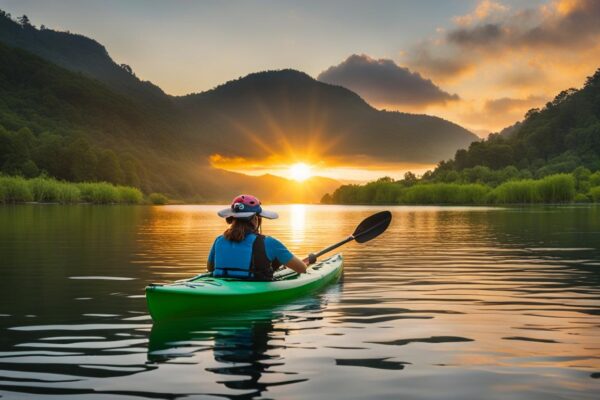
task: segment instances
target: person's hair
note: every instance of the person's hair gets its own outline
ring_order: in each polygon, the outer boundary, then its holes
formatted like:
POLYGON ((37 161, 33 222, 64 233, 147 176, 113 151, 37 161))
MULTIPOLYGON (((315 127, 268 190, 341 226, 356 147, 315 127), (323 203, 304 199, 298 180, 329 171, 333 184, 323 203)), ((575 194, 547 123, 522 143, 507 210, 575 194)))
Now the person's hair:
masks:
POLYGON ((252 219, 241 219, 230 217, 226 220, 231 226, 224 232, 223 236, 228 240, 236 242, 240 242, 244 240, 247 234, 254 233, 259 233, 261 228, 261 217, 257 216, 258 219, 256 228, 252 222, 252 219))

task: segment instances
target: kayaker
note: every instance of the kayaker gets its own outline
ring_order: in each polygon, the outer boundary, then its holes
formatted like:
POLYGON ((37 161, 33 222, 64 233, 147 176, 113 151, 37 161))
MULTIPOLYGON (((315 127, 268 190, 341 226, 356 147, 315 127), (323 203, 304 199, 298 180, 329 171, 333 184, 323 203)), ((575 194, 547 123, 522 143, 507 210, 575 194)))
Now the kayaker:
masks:
POLYGON ((278 214, 271 211, 263 210, 259 199, 250 195, 239 195, 232 202, 230 208, 224 209, 218 212, 219 217, 225 218, 230 227, 223 233, 215 239, 208 258, 207 269, 216 277, 227 277, 243 279, 267 281, 272 280, 274 271, 282 264, 298 273, 305 273, 310 259, 302 260, 295 256, 278 240, 272 237, 261 235, 262 218, 273 219, 278 218, 278 214))

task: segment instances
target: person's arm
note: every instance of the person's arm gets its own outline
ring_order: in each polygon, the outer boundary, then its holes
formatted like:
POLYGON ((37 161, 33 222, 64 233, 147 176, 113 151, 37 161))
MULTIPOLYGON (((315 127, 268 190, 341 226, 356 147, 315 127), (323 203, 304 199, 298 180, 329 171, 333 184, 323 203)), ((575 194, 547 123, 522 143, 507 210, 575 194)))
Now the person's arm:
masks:
POLYGON ((267 253, 267 257, 271 260, 275 259, 280 261, 280 263, 298 273, 305 273, 307 268, 307 263, 295 256, 278 240, 272 237, 265 237, 265 248, 267 253))
POLYGON ((294 256, 284 265, 287 267, 298 273, 305 273, 307 269, 307 265, 306 263, 295 256, 294 256))

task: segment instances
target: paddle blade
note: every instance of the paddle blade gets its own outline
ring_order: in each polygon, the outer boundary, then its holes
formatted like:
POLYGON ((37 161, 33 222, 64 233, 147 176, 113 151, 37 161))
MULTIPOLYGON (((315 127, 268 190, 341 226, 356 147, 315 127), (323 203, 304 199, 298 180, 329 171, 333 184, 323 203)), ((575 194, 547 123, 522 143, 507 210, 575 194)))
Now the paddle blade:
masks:
POLYGON ((392 215, 390 211, 383 211, 372 215, 362 221, 353 233, 354 239, 359 243, 364 243, 378 236, 385 231, 391 222, 392 218, 392 215))

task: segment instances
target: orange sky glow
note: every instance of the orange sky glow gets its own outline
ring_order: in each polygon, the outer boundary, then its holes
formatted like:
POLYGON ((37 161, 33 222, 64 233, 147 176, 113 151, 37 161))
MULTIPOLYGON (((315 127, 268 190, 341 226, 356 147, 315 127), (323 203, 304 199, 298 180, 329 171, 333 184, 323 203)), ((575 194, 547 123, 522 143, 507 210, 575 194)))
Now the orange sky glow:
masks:
POLYGON ((304 158, 279 156, 274 155, 264 159, 229 158, 216 154, 210 157, 211 165, 216 168, 257 176, 268 174, 280 176, 289 179, 295 179, 294 174, 290 169, 294 164, 303 163, 310 167, 310 176, 317 176, 335 179, 345 183, 361 183, 374 180, 384 176, 388 176, 400 180, 405 172, 410 171, 419 175, 435 167, 435 164, 403 163, 384 163, 371 160, 364 160, 358 162, 350 160, 338 159, 332 157, 314 158, 308 157, 304 158))
MULTIPOLYGON (((423 82, 429 80, 437 92, 437 98, 410 103, 410 99, 401 99, 397 102, 381 100, 387 98, 395 99, 374 81, 372 88, 365 84, 355 87, 349 86, 376 108, 434 115, 458 123, 483 138, 520 120, 529 109, 543 106, 561 91, 572 87, 579 88, 599 66, 600 54, 600 25, 594 16, 600 14, 600 3, 588 0, 556 0, 539 4, 507 3, 500 1, 482 0, 468 13, 454 16, 448 23, 410 47, 398 48, 397 52, 379 60, 363 54, 331 68, 327 73, 340 75, 343 68, 348 68, 352 60, 370 68, 370 74, 384 68, 401 70, 406 67, 423 82)), ((432 164, 385 163, 375 160, 352 160, 336 159, 326 151, 319 153, 294 154, 290 152, 282 157, 273 155, 260 160, 235 159, 214 155, 210 161, 215 167, 257 175, 268 173, 290 178, 289 166, 294 163, 303 162, 311 166, 311 174, 347 181, 365 182, 385 175, 398 179, 409 170, 419 175, 436 166, 432 164)))
MULTIPOLYGON (((420 52, 429 56, 414 57, 415 51, 401 52, 395 60, 400 64, 405 64, 431 79, 445 91, 458 94, 461 100, 418 107, 403 107, 403 111, 415 111, 439 116, 458 123, 485 138, 489 132, 496 132, 520 120, 529 109, 543 106, 561 91, 572 87, 581 88, 586 77, 592 75, 600 65, 600 21, 597 16, 600 12, 600 2, 587 0, 555 0, 536 6, 529 6, 525 3, 509 6, 500 1, 482 0, 470 13, 454 17, 449 27, 440 27, 437 32, 417 45, 420 52), (439 69, 439 65, 453 65, 454 70, 448 67, 439 69)), ((399 109, 393 105, 381 104, 382 108, 399 109)))

